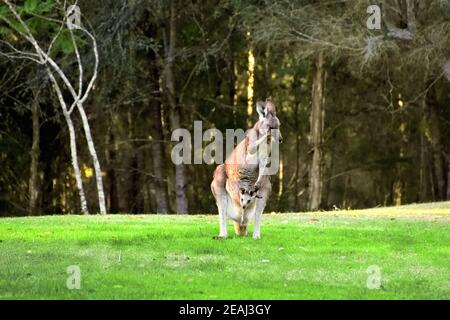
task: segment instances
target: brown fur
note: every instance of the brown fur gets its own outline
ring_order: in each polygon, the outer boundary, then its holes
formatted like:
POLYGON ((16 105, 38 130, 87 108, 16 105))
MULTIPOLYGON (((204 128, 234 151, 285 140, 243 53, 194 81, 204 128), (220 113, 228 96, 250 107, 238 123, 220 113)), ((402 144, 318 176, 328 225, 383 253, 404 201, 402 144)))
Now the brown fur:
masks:
MULTIPOLYGON (((264 197, 262 210, 264 208, 266 200, 271 191, 270 176, 258 177, 259 168, 257 164, 247 162, 247 156, 253 143, 265 134, 269 132, 271 128, 279 128, 279 121, 276 115, 276 109, 274 104, 268 100, 264 103, 257 103, 257 109, 260 119, 247 134, 244 140, 239 143, 228 157, 224 164, 218 166, 215 170, 211 187, 214 196, 218 206, 223 205, 221 196, 228 194, 234 209, 240 208, 239 188, 241 180, 245 179, 253 185, 258 181, 258 188, 264 197)), ((241 219, 234 219, 234 225, 235 233, 239 235, 247 235, 247 217, 244 215, 239 217, 241 219)), ((239 215, 243 212, 242 207, 237 214, 239 215)), ((266 143, 270 143, 269 135, 266 143)))

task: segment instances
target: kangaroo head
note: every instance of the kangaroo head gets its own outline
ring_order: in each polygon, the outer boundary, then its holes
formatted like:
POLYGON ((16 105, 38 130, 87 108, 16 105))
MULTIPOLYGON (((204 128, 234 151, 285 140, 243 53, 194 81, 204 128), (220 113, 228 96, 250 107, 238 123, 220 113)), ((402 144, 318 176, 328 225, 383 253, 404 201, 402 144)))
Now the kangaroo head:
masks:
POLYGON ((262 119, 267 117, 270 115, 276 117, 276 108, 274 104, 274 103, 269 100, 264 101, 266 102, 260 101, 258 101, 256 105, 257 111, 259 115, 259 119, 262 120, 262 119))
POLYGON ((280 144, 282 141, 282 136, 279 130, 280 126, 280 122, 276 114, 276 108, 274 104, 270 100, 266 100, 265 102, 261 101, 257 102, 256 107, 257 111, 259 115, 259 120, 257 124, 257 127, 260 134, 263 135, 267 134, 270 130, 274 130, 275 133, 276 134, 280 144))
POLYGON ((257 190, 252 190, 245 188, 241 187, 239 190, 240 202, 241 207, 244 209, 248 207, 252 203, 255 198, 262 198, 257 194, 257 190))

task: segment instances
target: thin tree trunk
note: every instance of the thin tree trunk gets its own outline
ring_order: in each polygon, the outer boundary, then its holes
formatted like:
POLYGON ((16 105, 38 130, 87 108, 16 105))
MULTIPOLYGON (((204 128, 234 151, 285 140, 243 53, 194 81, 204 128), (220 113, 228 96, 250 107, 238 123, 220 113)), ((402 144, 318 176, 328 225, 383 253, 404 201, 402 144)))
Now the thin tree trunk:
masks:
POLYGON ((40 129, 39 112, 38 91, 35 96, 31 106, 32 116, 32 146, 30 154, 31 158, 30 172, 29 189, 29 214, 33 216, 39 214, 39 208, 38 203, 39 191, 38 166, 40 151, 39 145, 40 143, 40 129))
POLYGON ((108 129, 107 144, 107 164, 108 168, 107 175, 109 184, 108 187, 108 212, 113 213, 117 213, 119 210, 119 205, 117 187, 116 174, 113 166, 114 166, 116 155, 115 147, 112 145, 114 142, 114 136, 111 132, 111 128, 108 129))
MULTIPOLYGON (((148 57, 148 64, 150 83, 149 90, 152 97, 149 106, 149 117, 153 123, 150 127, 152 140, 151 146, 153 173, 154 176, 153 183, 155 191, 156 212, 165 214, 169 212, 169 201, 166 169, 165 162, 164 138, 162 120, 161 98, 159 81, 160 77, 156 54, 153 50, 149 50, 148 57)), ((149 38, 156 37, 157 31, 155 25, 148 21, 150 19, 147 13, 145 16, 145 23, 142 24, 142 28, 145 34, 149 38)))
POLYGON ((424 202, 428 200, 428 192, 429 188, 428 181, 428 142, 426 137, 424 133, 421 133, 420 142, 420 155, 419 188, 419 202, 424 202))
MULTIPOLYGON (((296 132, 295 137, 295 160, 294 195, 294 211, 298 212, 300 209, 300 160, 300 142, 301 132, 296 132)), ((301 83, 299 78, 300 76, 296 73, 294 80, 294 85, 295 99, 294 120, 295 128, 300 128, 299 111, 300 105, 301 87, 301 83)))
POLYGON ((161 118, 161 106, 159 100, 154 99, 151 108, 151 118, 153 122, 152 131, 152 152, 153 168, 156 192, 155 196, 157 208, 157 213, 169 213, 168 197, 167 178, 164 158, 164 146, 162 141, 164 140, 161 118))
POLYGON ((319 53, 314 66, 313 77, 312 100, 312 106, 310 122, 310 136, 313 153, 310 175, 309 210, 317 210, 320 208, 322 196, 322 188, 323 184, 322 179, 322 149, 323 137, 324 115, 324 93, 325 73, 323 53, 319 53))
POLYGON ((47 71, 51 81, 52 82, 58 97, 63 113, 65 119, 69 130, 70 145, 72 165, 73 166, 76 183, 79 194, 80 200, 81 212, 84 214, 89 214, 85 195, 82 180, 81 171, 79 167, 77 152, 76 143, 76 138, 74 126, 65 102, 60 88, 56 80, 49 69, 47 71))
POLYGON ((79 112, 82 120, 83 127, 88 148, 93 163, 96 181, 98 197, 99 204, 100 214, 107 214, 106 208, 104 192, 101 169, 96 150, 94 144, 88 119, 83 106, 81 103, 78 103, 77 106, 79 112))
POLYGON ((450 199, 450 163, 448 160, 447 162, 447 188, 446 199, 450 199))
MULTIPOLYGON (((333 144, 331 148, 329 156, 330 156, 329 174, 328 177, 326 184, 327 184, 326 189, 326 195, 327 199, 326 201, 326 205, 329 209, 333 207, 333 209, 338 207, 338 200, 337 198, 335 185, 337 184, 340 179, 336 180, 329 177, 333 177, 336 173, 336 166, 337 168, 335 153, 335 148, 336 144, 333 144)), ((333 140, 335 140, 335 136, 333 136, 333 140)))
POLYGON ((434 187, 435 193, 434 195, 436 200, 442 201, 447 199, 447 174, 446 169, 447 165, 443 153, 441 137, 440 126, 439 114, 437 109, 438 107, 437 103, 433 100, 430 99, 428 106, 430 110, 430 125, 429 125, 431 133, 432 160, 434 187))
MULTIPOLYGON (((300 136, 298 132, 296 135, 296 144, 295 151, 296 149, 295 168, 295 182, 294 193, 295 191, 294 197, 295 201, 294 205, 294 209, 296 212, 300 210, 300 203, 299 205, 300 197, 299 198, 300 190, 300 136)), ((298 123, 297 119, 298 115, 296 115, 296 123, 298 123)), ((297 129, 300 126, 296 126, 297 129)), ((297 106, 296 109, 298 108, 297 106)))
MULTIPOLYGON (((181 127, 181 114, 180 107, 177 102, 175 84, 173 65, 173 61, 175 56, 176 34, 176 17, 177 13, 176 11, 175 0, 172 0, 170 4, 170 26, 166 59, 165 82, 167 96, 170 106, 170 119, 172 131, 181 127)), ((187 184, 186 181, 186 169, 184 164, 180 164, 175 166, 176 194, 176 205, 178 214, 188 214, 187 184)))
POLYGON ((255 75, 254 77, 255 69, 255 58, 254 56, 252 47, 250 46, 248 50, 248 71, 247 69, 248 74, 247 95, 247 126, 250 127, 253 125, 253 108, 254 88, 254 81, 255 75))
MULTIPOLYGON (((398 206, 402 205, 404 201, 404 192, 405 186, 404 182, 405 168, 405 163, 401 162, 397 164, 396 176, 396 180, 393 185, 393 205, 398 206)), ((400 126, 399 131, 401 139, 399 155, 400 160, 405 158, 405 150, 407 150, 408 144, 408 138, 406 130, 406 121, 404 115, 400 114, 401 125, 400 126)))
POLYGON ((430 171, 429 150, 430 148, 428 138, 427 138, 429 126, 429 110, 426 97, 425 95, 421 100, 421 104, 420 127, 421 128, 420 135, 420 159, 419 182, 419 193, 418 198, 419 202, 425 202, 429 200, 430 189, 429 178, 430 171))
POLYGON ((230 56, 229 57, 229 61, 227 61, 228 69, 228 95, 229 105, 233 106, 235 105, 236 91, 236 76, 234 72, 235 72, 235 65, 233 53, 231 52, 230 56))
POLYGON ((61 153, 58 151, 62 148, 59 132, 60 134, 61 128, 59 123, 46 122, 41 128, 41 137, 40 137, 42 149, 41 148, 40 160, 43 166, 42 170, 43 176, 40 182, 42 191, 40 195, 41 202, 40 203, 42 212, 61 212, 60 208, 56 208, 54 200, 56 197, 55 187, 53 184, 53 180, 56 175, 55 172, 61 173, 61 170, 55 169, 59 166, 61 153))
POLYGON ((89 214, 86 199, 82 182, 81 170, 80 170, 78 161, 77 157, 76 138, 74 126, 69 114, 66 111, 64 115, 69 130, 70 144, 72 164, 74 171, 77 186, 79 193, 80 200, 81 212, 85 214, 89 214))
POLYGON ((139 211, 139 188, 138 159, 136 152, 131 155, 129 170, 130 170, 129 178, 128 197, 128 211, 136 215, 139 211))
POLYGON ((282 199, 284 188, 283 190, 284 176, 284 163, 281 153, 280 155, 279 169, 278 186, 278 208, 280 208, 280 204, 282 199))

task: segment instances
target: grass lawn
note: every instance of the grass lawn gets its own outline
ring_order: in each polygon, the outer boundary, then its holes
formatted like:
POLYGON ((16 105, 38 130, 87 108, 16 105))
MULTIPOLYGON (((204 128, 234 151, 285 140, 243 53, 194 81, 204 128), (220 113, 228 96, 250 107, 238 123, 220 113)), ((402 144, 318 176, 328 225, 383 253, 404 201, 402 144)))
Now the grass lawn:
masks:
MULTIPOLYGON (((218 216, 166 216, 144 215, 76 216, 53 216, 30 218, 0 218, 0 299, 279 299, 450 299, 450 203, 436 205, 407 206, 399 208, 382 208, 370 210, 304 214, 267 214, 263 216, 262 239, 255 242, 250 236, 245 238, 232 236, 226 240, 212 240, 218 232, 218 216), (67 267, 75 264, 81 269, 81 289, 72 291, 67 288, 67 267), (368 267, 374 265, 381 269, 381 288, 367 289, 368 267)), ((232 234, 231 222, 228 230, 232 234)))

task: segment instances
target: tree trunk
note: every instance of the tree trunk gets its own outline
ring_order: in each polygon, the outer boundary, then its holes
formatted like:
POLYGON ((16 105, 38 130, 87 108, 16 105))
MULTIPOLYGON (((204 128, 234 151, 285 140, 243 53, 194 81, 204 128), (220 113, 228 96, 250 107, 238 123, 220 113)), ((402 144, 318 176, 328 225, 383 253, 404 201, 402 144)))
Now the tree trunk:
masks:
MULTIPOLYGON (((419 182, 419 193, 418 198, 419 202, 426 202, 428 199, 429 190, 428 175, 429 170, 428 159, 428 142, 425 133, 421 132, 420 141, 420 159, 419 182)), ((423 116, 421 121, 425 121, 425 116, 423 116)))
MULTIPOLYGON (((300 209, 300 195, 299 197, 300 191, 300 133, 296 133, 296 144, 295 148, 296 152, 295 163, 295 171, 294 192, 294 197, 295 201, 294 205, 294 209, 297 213, 300 209)), ((298 116, 296 111, 296 116, 295 124, 296 122, 296 128, 299 128, 298 123, 298 116)), ((298 109, 298 102, 296 105, 296 110, 298 109)))
MULTIPOLYGON (((301 131, 295 133, 295 160, 294 193, 294 211, 296 212, 300 211, 300 187, 301 175, 300 177, 301 155, 300 145, 301 139, 301 131)), ((301 128, 300 123, 300 112, 299 112, 301 101, 301 85, 300 76, 297 72, 294 78, 294 91, 295 97, 294 104, 295 102, 294 117, 294 122, 295 128, 301 128)))
POLYGON ((101 169, 96 150, 94 144, 88 119, 83 106, 81 103, 77 103, 77 108, 79 112, 81 117, 89 152, 93 163, 96 181, 100 214, 107 214, 106 208, 102 177, 101 169))
MULTIPOLYGON (((336 185, 343 180, 338 178, 333 178, 336 174, 338 163, 337 165, 337 160, 335 155, 336 153, 336 143, 331 146, 330 155, 329 171, 328 178, 326 184, 326 205, 329 210, 338 208, 339 202, 338 195, 336 191, 336 185)), ((336 142, 336 135, 334 134, 332 138, 336 142)))
MULTIPOLYGON (((433 194, 432 188, 433 186, 431 182, 432 178, 431 175, 432 171, 431 166, 432 168, 431 154, 432 152, 430 142, 431 137, 430 126, 430 109, 428 105, 429 100, 426 93, 421 99, 420 132, 420 155, 419 188, 419 193, 418 198, 419 202, 423 202, 430 201, 433 194)), ((428 84, 425 82, 426 86, 428 84)))
POLYGON ((325 73, 323 53, 319 53, 314 65, 313 76, 312 99, 312 107, 310 121, 310 138, 313 155, 312 160, 310 175, 309 210, 315 211, 320 208, 322 196, 322 188, 323 184, 322 179, 322 149, 323 137, 324 115, 324 95, 325 73))
POLYGON ((252 47, 250 46, 248 50, 248 68, 247 72, 248 72, 247 95, 247 125, 248 127, 252 127, 253 123, 253 108, 254 88, 254 84, 255 78, 254 74, 255 68, 255 58, 254 56, 252 47))
POLYGON ((139 213, 139 194, 140 190, 139 185, 138 162, 138 157, 136 152, 132 151, 129 168, 129 175, 128 180, 129 178, 128 197, 128 208, 129 212, 135 214, 139 213))
POLYGON ((77 157, 76 138, 74 126, 69 114, 66 111, 64 115, 69 130, 70 144, 72 164, 74 171, 77 187, 79 192, 81 211, 84 214, 89 214, 86 199, 82 182, 81 170, 80 170, 77 157))
POLYGON ((447 164, 443 154, 443 150, 442 145, 440 127, 440 122, 438 109, 439 107, 437 103, 434 99, 430 99, 428 105, 429 110, 430 108, 430 125, 429 125, 431 133, 432 162, 434 191, 434 196, 436 200, 441 201, 446 200, 447 196, 447 164))
POLYGON ((38 93, 36 93, 33 101, 31 106, 32 116, 32 146, 30 154, 31 158, 30 172, 29 187, 29 214, 33 216, 39 214, 39 206, 38 204, 39 190, 38 165, 40 153, 39 143, 40 145, 40 131, 39 110, 38 93))
MULTIPOLYGON (((404 179, 406 167, 405 169, 405 163, 402 161, 396 165, 397 167, 395 175, 396 175, 396 180, 393 185, 393 189, 392 193, 393 197, 393 205, 398 206, 402 205, 404 201, 405 195, 404 196, 405 190, 405 186, 404 179)), ((405 159, 405 153, 408 147, 408 137, 406 129, 407 122, 403 113, 400 113, 400 121, 401 123, 399 129, 401 140, 399 152, 399 159, 405 159)))
POLYGON ((118 199, 117 182, 116 175, 113 165, 114 167, 116 157, 116 153, 114 143, 115 136, 109 131, 111 131, 110 127, 108 130, 107 143, 107 153, 106 151, 107 159, 107 164, 108 168, 107 175, 109 184, 108 185, 108 212, 113 213, 117 213, 119 210, 119 203, 118 199))
POLYGON ((161 107, 159 99, 156 97, 151 105, 151 118, 153 122, 152 131, 152 137, 153 139, 151 148, 152 150, 153 170, 154 174, 155 186, 156 191, 155 196, 157 208, 157 213, 169 213, 168 196, 167 179, 164 156, 164 145, 162 141, 164 140, 161 118, 161 107))
POLYGON ((53 180, 56 176, 55 172, 60 173, 62 170, 55 169, 59 166, 61 155, 62 157, 60 150, 63 148, 60 137, 61 127, 59 122, 47 122, 42 123, 40 141, 41 148, 40 153, 40 161, 43 166, 42 171, 43 175, 40 183, 42 191, 40 195, 41 212, 61 212, 61 208, 59 208, 55 205, 56 201, 53 200, 56 198, 55 186, 53 184, 53 180))
MULTIPOLYGON (((172 0, 170 4, 170 25, 169 36, 167 40, 165 78, 165 90, 170 107, 170 119, 172 131, 181 127, 181 114, 176 95, 176 90, 173 66, 173 61, 175 56, 176 34, 176 16, 177 14, 175 4, 175 0, 172 0)), ((184 164, 180 164, 175 166, 176 194, 176 205, 178 214, 188 214, 187 184, 186 181, 186 169, 184 164)))
POLYGON ((450 161, 447 160, 447 188, 446 199, 450 199, 450 161))
MULTIPOLYGON (((153 182, 155 193, 156 209, 156 213, 169 213, 169 202, 166 167, 165 162, 164 138, 162 121, 161 102, 160 87, 159 83, 160 77, 156 54, 153 50, 149 50, 147 60, 148 58, 148 66, 150 82, 149 90, 152 98, 149 104, 149 118, 152 122, 150 129, 152 139, 151 143, 153 174, 154 177, 153 182)), ((157 34, 156 26, 150 22, 150 18, 148 14, 145 15, 145 20, 141 28, 146 36, 149 38, 155 38, 157 34)))
POLYGON ((77 188, 79 193, 80 201, 81 212, 84 214, 89 214, 85 195, 82 180, 81 171, 79 167, 77 152, 76 143, 76 138, 74 126, 65 102, 60 88, 56 80, 49 69, 47 71, 55 90, 67 124, 69 132, 70 144, 71 156, 72 164, 76 181, 77 188))

